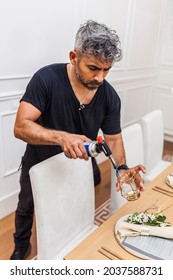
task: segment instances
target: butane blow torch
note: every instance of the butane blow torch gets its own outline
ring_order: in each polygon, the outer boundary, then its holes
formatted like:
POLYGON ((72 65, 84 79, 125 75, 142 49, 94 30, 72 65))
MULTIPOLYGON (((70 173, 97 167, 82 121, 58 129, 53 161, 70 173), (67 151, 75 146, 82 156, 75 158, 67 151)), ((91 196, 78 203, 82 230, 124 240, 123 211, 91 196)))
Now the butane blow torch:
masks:
POLYGON ((113 156, 111 151, 106 143, 103 139, 102 136, 98 136, 97 138, 97 142, 100 150, 104 152, 105 156, 109 158, 110 161, 114 168, 114 169, 118 168, 116 166, 115 160, 113 156))

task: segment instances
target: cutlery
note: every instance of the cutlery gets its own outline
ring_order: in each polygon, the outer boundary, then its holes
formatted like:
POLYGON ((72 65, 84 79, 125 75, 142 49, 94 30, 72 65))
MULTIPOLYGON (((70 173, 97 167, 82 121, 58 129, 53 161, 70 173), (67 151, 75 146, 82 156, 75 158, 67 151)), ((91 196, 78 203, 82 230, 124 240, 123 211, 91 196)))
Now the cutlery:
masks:
POLYGON ((109 253, 101 248, 97 251, 106 257, 111 260, 115 259, 117 258, 115 258, 109 253))
POLYGON ((107 254, 107 258, 109 255, 109 258, 113 259, 117 259, 122 260, 123 258, 117 253, 116 253, 109 249, 104 246, 102 246, 100 250, 103 252, 101 253, 107 254))
POLYGON ((156 188, 160 190, 164 191, 168 193, 173 194, 173 191, 170 191, 165 189, 158 186, 153 186, 156 188))
POLYGON ((173 193, 169 193, 169 192, 163 189, 161 190, 155 187, 151 188, 155 191, 156 191, 168 196, 173 197, 173 193))

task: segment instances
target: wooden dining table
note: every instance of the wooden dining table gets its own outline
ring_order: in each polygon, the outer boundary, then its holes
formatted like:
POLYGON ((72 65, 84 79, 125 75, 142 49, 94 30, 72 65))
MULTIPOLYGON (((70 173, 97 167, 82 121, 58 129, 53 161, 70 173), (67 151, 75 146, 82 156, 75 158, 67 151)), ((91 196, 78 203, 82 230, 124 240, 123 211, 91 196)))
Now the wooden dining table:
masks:
MULTIPOLYGON (((125 250, 115 236, 114 228, 118 220, 124 216, 136 212, 141 212, 156 205, 158 207, 162 210, 167 219, 173 227, 173 189, 165 183, 166 176, 173 172, 173 164, 170 164, 170 166, 164 170, 164 171, 145 187, 145 191, 141 192, 141 195, 139 199, 135 201, 130 201, 126 203, 120 208, 101 225, 77 246, 63 258, 66 260, 98 260, 119 259, 130 260, 141 259, 134 254, 129 253, 129 251, 125 250), (152 189, 156 186, 167 191, 165 192, 159 189, 152 189)), ((117 195, 121 195, 118 192, 117 195)))

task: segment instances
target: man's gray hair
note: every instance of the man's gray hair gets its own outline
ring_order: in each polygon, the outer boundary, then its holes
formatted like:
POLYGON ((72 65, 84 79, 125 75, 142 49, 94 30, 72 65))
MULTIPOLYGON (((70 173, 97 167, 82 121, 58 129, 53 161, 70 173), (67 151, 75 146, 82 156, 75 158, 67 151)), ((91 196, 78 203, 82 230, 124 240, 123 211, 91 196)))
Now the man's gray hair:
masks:
POLYGON ((92 20, 90 20, 80 26, 75 38, 75 42, 74 49, 82 55, 93 56, 100 58, 98 59, 103 59, 109 62, 113 62, 113 63, 118 61, 121 60, 122 56, 122 52, 118 35, 117 35, 115 30, 112 30, 108 28, 105 24, 101 24, 96 22, 92 20))

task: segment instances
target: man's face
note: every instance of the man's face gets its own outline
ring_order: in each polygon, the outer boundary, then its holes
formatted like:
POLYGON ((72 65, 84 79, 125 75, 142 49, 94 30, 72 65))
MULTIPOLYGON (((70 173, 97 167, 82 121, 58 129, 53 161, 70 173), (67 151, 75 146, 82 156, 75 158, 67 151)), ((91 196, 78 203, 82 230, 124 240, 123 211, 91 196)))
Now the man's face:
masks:
POLYGON ((86 88, 91 91, 96 90, 102 83, 109 71, 112 66, 112 63, 104 61, 102 61, 97 58, 93 56, 87 57, 89 56, 82 56, 77 58, 76 66, 75 71, 76 69, 76 76, 78 81, 86 88))

